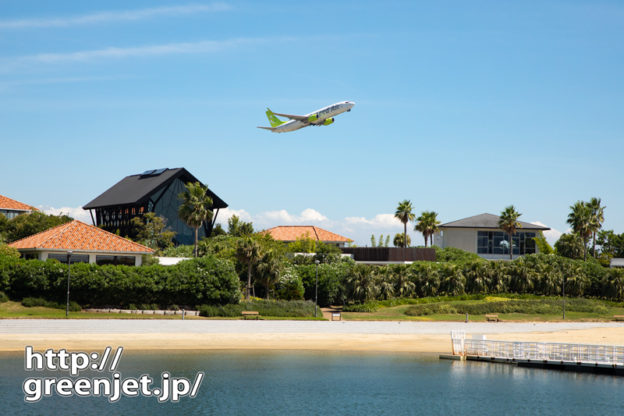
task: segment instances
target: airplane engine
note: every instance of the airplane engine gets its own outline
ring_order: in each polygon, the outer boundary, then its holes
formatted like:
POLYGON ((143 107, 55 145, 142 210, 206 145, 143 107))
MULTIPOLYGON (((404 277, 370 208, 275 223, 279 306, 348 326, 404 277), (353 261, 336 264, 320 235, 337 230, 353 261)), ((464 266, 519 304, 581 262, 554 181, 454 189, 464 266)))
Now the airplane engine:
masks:
POLYGON ((332 117, 333 118, 329 118, 325 120, 322 124, 326 126, 327 125, 329 125, 333 123, 334 122, 334 118, 332 117))
POLYGON ((308 117, 308 122, 312 123, 318 120, 319 118, 318 114, 314 114, 308 117))

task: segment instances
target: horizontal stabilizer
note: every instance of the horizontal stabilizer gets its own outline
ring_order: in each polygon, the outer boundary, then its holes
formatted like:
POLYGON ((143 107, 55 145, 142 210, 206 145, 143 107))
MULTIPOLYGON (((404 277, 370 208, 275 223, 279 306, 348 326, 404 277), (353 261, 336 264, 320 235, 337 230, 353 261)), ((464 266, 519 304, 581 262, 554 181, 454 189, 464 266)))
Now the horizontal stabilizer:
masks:
POLYGON ((257 126, 257 128, 264 129, 272 131, 275 129, 273 127, 269 127, 257 126))

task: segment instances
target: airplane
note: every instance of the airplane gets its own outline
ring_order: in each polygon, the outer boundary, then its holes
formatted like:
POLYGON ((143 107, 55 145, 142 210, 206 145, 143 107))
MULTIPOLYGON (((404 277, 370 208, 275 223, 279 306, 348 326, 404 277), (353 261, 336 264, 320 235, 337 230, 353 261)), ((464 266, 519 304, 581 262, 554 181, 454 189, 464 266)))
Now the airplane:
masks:
POLYGON ((331 125, 334 121, 334 116, 350 111, 355 104, 353 101, 343 101, 325 107, 303 116, 278 113, 273 113, 268 107, 266 113, 267 117, 272 127, 266 127, 258 126, 258 128, 269 130, 276 133, 291 132, 311 125, 322 126, 331 125), (282 121, 276 116, 286 117, 290 119, 289 121, 282 121))

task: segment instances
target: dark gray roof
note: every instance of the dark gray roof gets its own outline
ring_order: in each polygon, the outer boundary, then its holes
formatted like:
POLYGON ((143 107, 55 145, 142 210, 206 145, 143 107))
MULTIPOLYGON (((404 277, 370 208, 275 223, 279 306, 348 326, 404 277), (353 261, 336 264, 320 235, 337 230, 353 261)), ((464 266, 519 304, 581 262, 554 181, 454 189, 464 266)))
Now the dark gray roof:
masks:
MULTIPOLYGON (((499 220, 499 216, 487 213, 482 214, 470 217, 447 223, 440 225, 440 228, 472 228, 501 229, 498 225, 499 220)), ((537 230, 542 230, 540 231, 550 230, 550 228, 542 226, 521 221, 518 221, 522 229, 537 230)))
MULTIPOLYGON (((117 183, 100 195, 85 205, 82 209, 92 209, 104 207, 134 205, 142 203, 148 200, 151 194, 165 186, 172 180, 179 178, 185 182, 194 182, 199 180, 183 168, 157 170, 163 172, 156 175, 152 174, 144 174, 152 171, 147 171, 142 174, 131 175, 126 177, 117 183)), ((213 199, 213 208, 226 208, 228 205, 208 188, 207 194, 213 199)))

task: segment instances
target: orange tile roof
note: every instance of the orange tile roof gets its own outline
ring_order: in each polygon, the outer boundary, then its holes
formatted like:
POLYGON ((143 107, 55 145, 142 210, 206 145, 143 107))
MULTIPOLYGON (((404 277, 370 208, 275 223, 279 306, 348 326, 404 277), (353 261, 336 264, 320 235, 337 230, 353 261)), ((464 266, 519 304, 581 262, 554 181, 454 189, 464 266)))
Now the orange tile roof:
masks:
POLYGON ((12 210, 21 211, 37 211, 37 209, 33 207, 28 205, 12 199, 2 195, 0 195, 0 209, 12 210))
POLYGON ((96 227, 89 225, 77 220, 68 223, 60 225, 34 235, 27 237, 9 244, 9 246, 19 249, 39 249, 72 250, 90 252, 94 251, 109 252, 118 252, 151 253, 152 249, 96 227))
POLYGON ((331 232, 315 226, 277 226, 263 231, 263 233, 267 233, 271 235, 273 239, 281 241, 295 241, 299 238, 310 238, 314 240, 326 242, 350 242, 354 241, 348 238, 331 232))

